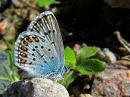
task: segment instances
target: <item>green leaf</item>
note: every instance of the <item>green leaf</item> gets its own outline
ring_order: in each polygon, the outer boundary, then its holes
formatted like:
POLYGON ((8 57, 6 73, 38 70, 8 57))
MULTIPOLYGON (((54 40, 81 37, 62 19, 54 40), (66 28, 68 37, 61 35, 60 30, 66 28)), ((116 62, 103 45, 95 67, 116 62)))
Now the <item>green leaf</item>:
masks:
POLYGON ((70 71, 64 74, 64 79, 59 81, 59 83, 60 83, 66 87, 66 88, 73 82, 76 77, 76 74, 75 76, 73 71, 70 71))
POLYGON ((75 67, 76 63, 76 59, 75 54, 71 48, 67 47, 66 47, 64 52, 65 58, 65 65, 71 68, 71 67, 75 67))
POLYGON ((20 77, 18 73, 17 72, 16 67, 15 70, 12 75, 12 77, 14 80, 15 81, 19 81, 20 79, 20 77))
POLYGON ((8 78, 1 75, 0 76, 0 80, 7 81, 8 81, 8 78))
POLYGON ((8 55, 10 63, 11 64, 13 64, 13 56, 11 51, 8 51, 8 55))
POLYGON ((13 60, 13 51, 11 50, 8 51, 8 55, 9 65, 10 69, 13 69, 14 65, 13 60))
POLYGON ((14 76, 14 81, 19 81, 20 79, 20 77, 14 76))
POLYGON ((77 57, 78 63, 84 62, 85 60, 95 55, 99 49, 100 48, 94 47, 83 47, 85 48, 81 48, 77 53, 77 57))
POLYGON ((13 81, 11 82, 19 81, 20 79, 15 75, 10 76, 12 77, 13 81))
POLYGON ((10 81, 13 81, 13 78, 11 76, 11 72, 8 68, 4 66, 3 69, 4 67, 4 71, 6 75, 10 81))
POLYGON ((42 7, 48 6, 56 2, 55 0, 38 0, 38 4, 41 8, 42 7))
POLYGON ((89 59, 87 60, 79 65, 80 66, 78 66, 74 69, 80 72, 80 74, 86 75, 91 74, 96 74, 103 71, 105 69, 106 65, 101 61, 97 59, 89 59))
POLYGON ((85 75, 96 74, 94 72, 88 69, 83 68, 85 67, 80 66, 76 66, 75 70, 79 72, 80 74, 85 75))

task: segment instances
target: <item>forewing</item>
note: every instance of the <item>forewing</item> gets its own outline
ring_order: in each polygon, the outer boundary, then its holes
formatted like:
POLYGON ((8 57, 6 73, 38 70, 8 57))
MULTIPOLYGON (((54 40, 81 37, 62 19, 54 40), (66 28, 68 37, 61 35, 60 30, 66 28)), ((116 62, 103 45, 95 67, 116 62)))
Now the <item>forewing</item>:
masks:
POLYGON ((64 56, 63 54, 64 50, 63 43, 60 30, 59 27, 59 26, 55 17, 52 12, 48 11, 45 12, 41 13, 40 15, 36 17, 34 21, 31 22, 27 30, 32 31, 38 33, 53 44, 54 44, 54 48, 56 51, 58 55, 58 58, 63 68, 64 56))

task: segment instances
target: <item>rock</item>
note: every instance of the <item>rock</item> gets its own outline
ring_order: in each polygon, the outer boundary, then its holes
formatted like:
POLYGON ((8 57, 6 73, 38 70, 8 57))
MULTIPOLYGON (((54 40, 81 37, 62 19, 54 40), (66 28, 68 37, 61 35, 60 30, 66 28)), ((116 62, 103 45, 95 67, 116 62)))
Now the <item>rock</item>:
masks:
POLYGON ((98 75, 94 81, 92 90, 92 96, 95 97, 130 97, 130 70, 128 69, 118 68, 120 67, 116 68, 112 68, 108 67, 110 68, 105 69, 105 71, 98 75))
POLYGON ((107 4, 114 8, 129 8, 130 10, 130 0, 104 0, 107 4))
POLYGON ((111 64, 112 63, 116 63, 117 60, 115 54, 107 48, 104 48, 102 51, 101 49, 97 52, 96 57, 106 62, 111 64))
POLYGON ((14 83, 3 93, 3 97, 69 97, 69 95, 66 89, 65 88, 65 87, 58 83, 48 79, 38 78, 34 78, 30 80, 20 81, 14 83))
POLYGON ((116 61, 116 57, 114 53, 107 48, 104 48, 103 51, 105 55, 105 60, 109 63, 116 63, 117 59, 116 61))
POLYGON ((74 45, 73 50, 74 52, 78 52, 78 51, 81 47, 78 43, 74 45))
POLYGON ((80 97, 93 97, 89 94, 81 94, 80 97))

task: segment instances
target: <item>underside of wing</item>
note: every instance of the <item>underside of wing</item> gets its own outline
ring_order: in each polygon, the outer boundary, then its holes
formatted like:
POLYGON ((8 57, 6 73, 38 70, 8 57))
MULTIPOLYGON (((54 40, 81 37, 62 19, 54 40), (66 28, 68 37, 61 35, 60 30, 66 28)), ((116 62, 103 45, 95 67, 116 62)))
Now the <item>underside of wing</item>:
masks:
POLYGON ((59 66, 61 66, 60 62, 58 58, 58 55, 55 49, 52 48, 54 48, 54 44, 52 44, 47 40, 40 36, 40 34, 33 32, 25 32, 21 33, 17 40, 15 44, 14 59, 14 61, 16 65, 17 66, 24 71, 26 71, 28 76, 29 73, 33 73, 29 75, 34 76, 32 75, 36 76, 40 76, 39 75, 43 76, 47 76, 51 74, 55 74, 55 73, 59 72, 59 69, 63 68, 59 66))
POLYGON ((49 76, 61 76, 65 69, 64 68, 64 50, 63 43, 61 35, 57 21, 55 17, 52 12, 48 11, 42 13, 38 16, 37 16, 35 20, 31 22, 29 26, 26 31, 20 34, 15 43, 14 60, 16 66, 17 66, 25 72, 27 73, 23 73, 24 75, 29 76, 33 76, 31 77, 38 76, 44 76, 42 77, 49 76))
POLYGON ((63 64, 64 60, 64 54, 63 56, 64 52, 63 54, 64 50, 63 43, 60 30, 59 27, 59 26, 55 17, 52 12, 48 11, 41 13, 40 15, 35 18, 36 19, 32 21, 27 29, 27 31, 32 31, 38 33, 43 37, 47 39, 49 41, 55 45, 56 52, 58 53, 61 64, 63 64))
POLYGON ((41 13, 40 15, 35 18, 36 19, 32 21, 27 29, 27 31, 32 31, 38 33, 43 37, 45 38, 52 43, 54 43, 56 51, 59 56, 59 59, 61 63, 62 65, 64 61, 64 54, 63 56, 64 52, 63 54, 64 50, 63 43, 60 30, 59 27, 59 26, 55 17, 52 12, 48 11, 41 13))

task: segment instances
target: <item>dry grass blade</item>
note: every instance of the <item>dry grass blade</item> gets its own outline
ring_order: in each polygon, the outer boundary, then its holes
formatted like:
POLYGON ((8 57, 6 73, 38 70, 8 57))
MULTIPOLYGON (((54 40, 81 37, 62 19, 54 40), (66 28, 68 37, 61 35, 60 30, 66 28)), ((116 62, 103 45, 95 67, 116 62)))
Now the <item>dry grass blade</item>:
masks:
POLYGON ((114 33, 116 36, 119 42, 123 45, 126 50, 130 53, 130 43, 129 43, 124 39, 122 37, 119 31, 115 31, 114 33))

